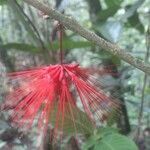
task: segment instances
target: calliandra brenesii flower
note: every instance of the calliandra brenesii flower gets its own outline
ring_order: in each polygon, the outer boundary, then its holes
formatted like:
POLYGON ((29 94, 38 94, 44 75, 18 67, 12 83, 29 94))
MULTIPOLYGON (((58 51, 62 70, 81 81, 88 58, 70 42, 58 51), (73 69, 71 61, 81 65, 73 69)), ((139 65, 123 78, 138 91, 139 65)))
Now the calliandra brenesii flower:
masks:
MULTIPOLYGON (((65 134, 66 128, 68 125, 69 128, 74 130, 73 134, 77 134, 82 132, 82 130, 90 132, 94 131, 92 128, 97 124, 97 120, 102 122, 108 118, 111 115, 113 111, 118 109, 118 104, 115 100, 106 94, 102 89, 102 85, 93 75, 98 72, 100 72, 94 69, 80 67, 79 64, 64 64, 63 59, 62 42, 63 26, 59 23, 60 35, 59 34, 60 42, 60 64, 45 66, 40 67, 29 70, 12 73, 8 73, 10 78, 16 84, 13 90, 7 95, 5 103, 3 104, 3 108, 7 109, 11 108, 10 120, 18 127, 29 130, 33 124, 38 123, 38 127, 45 133, 49 128, 53 129, 54 137, 56 137, 58 133, 65 134)), ((106 72, 102 70, 100 74, 104 76, 106 72)))
POLYGON ((10 73, 9 76, 11 80, 18 82, 18 87, 15 88, 7 97, 6 103, 12 102, 14 108, 12 109, 11 118, 12 122, 23 128, 29 129, 32 125, 35 119, 39 120, 38 121, 38 125, 42 130, 42 127, 45 131, 49 123, 53 129, 54 127, 55 134, 60 131, 60 132, 64 132, 65 126, 69 121, 70 126, 75 130, 75 134, 80 132, 80 128, 82 125, 86 127, 89 124, 86 124, 87 120, 94 125, 96 120, 103 121, 103 116, 109 116, 112 112, 118 108, 118 104, 101 90, 101 86, 98 82, 96 78, 93 77, 90 72, 89 69, 80 67, 78 64, 59 64, 55 65, 44 66, 39 68, 35 68, 31 70, 17 72, 15 73, 10 73), (79 128, 78 124, 78 118, 83 114, 83 110, 84 111, 88 119, 81 119, 80 126, 79 128), (82 111, 78 107, 77 103, 79 100, 82 105, 82 111))

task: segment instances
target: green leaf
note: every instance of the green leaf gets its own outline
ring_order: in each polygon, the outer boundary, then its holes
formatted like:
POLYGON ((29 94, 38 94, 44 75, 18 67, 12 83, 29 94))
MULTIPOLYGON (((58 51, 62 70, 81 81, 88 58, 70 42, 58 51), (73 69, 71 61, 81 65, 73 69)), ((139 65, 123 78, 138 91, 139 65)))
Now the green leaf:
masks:
POLYGON ((114 15, 120 7, 121 6, 114 5, 113 6, 108 8, 101 11, 100 12, 98 15, 99 20, 102 21, 106 21, 109 17, 114 15))
POLYGON ((137 146, 136 145, 130 138, 125 136, 118 133, 118 130, 113 128, 108 127, 106 128, 101 128, 97 130, 96 134, 92 135, 82 147, 82 150, 138 150, 137 146))
POLYGON ((102 127, 97 130, 97 134, 100 135, 100 139, 101 138, 109 134, 116 133, 118 133, 118 129, 110 127, 102 127))
POLYGON ((94 150, 138 150, 138 149, 134 142, 130 139, 129 138, 119 134, 111 134, 107 136, 106 136, 101 140, 99 141, 97 145, 96 144, 94 150))
POLYGON ((97 141, 93 138, 95 137, 91 137, 87 140, 86 145, 85 143, 82 147, 82 150, 87 150, 92 148, 92 146, 93 148, 95 144, 96 146, 97 141))
POLYGON ((127 20, 127 19, 131 17, 136 13, 137 13, 137 9, 144 3, 144 0, 140 0, 136 1, 134 4, 130 5, 127 5, 126 7, 126 11, 124 15, 122 17, 123 22, 127 20))
POLYGON ((8 50, 13 49, 21 51, 32 52, 33 53, 40 52, 40 48, 33 45, 22 43, 6 43, 8 44, 0 45, 0 46, 5 49, 8 50))
POLYGON ((105 0, 105 4, 106 3, 108 7, 113 7, 115 5, 120 6, 120 5, 122 2, 122 0, 105 0))
POLYGON ((112 60, 112 61, 114 64, 121 65, 121 59, 118 57, 114 55, 113 54, 111 58, 112 60))
MULTIPOLYGON (((7 5, 8 4, 8 0, 0 0, 0 5, 7 5)), ((20 2, 20 0, 17 0, 17 2, 20 2)))
POLYGON ((120 7, 121 1, 122 0, 105 0, 105 1, 107 5, 107 9, 101 10, 98 15, 98 16, 101 22, 102 21, 106 21, 109 17, 114 15, 120 7))
MULTIPOLYGON (((66 38, 63 42, 63 48, 66 49, 82 48, 84 48, 89 47, 93 45, 91 42, 85 41, 75 41, 67 39, 66 38)), ((54 42, 52 43, 52 47, 55 51, 56 50, 59 48, 59 42, 54 42)))
MULTIPOLYGON (((29 52, 34 53, 38 53, 42 52, 42 51, 40 47, 29 44, 21 43, 6 43, 8 44, 0 45, 1 47, 6 49, 7 50, 14 49, 16 50, 29 52)), ((92 46, 92 43, 91 43, 87 41, 79 41, 67 40, 68 39, 64 40, 63 44, 63 48, 65 49, 69 49, 70 51, 70 49, 79 48, 86 48, 92 46)), ((59 42, 54 42, 53 44, 49 46, 50 45, 46 46, 50 49, 48 50, 58 50, 59 46, 59 42)))
POLYGON ((130 26, 128 27, 132 27, 135 28, 141 32, 142 33, 144 33, 144 27, 140 21, 138 13, 136 12, 137 13, 133 13, 135 14, 131 16, 128 20, 128 22, 130 26))
POLYGON ((146 87, 145 92, 147 94, 149 94, 150 92, 150 87, 146 87))
POLYGON ((6 5, 8 1, 9 0, 0 0, 0 5, 6 5))

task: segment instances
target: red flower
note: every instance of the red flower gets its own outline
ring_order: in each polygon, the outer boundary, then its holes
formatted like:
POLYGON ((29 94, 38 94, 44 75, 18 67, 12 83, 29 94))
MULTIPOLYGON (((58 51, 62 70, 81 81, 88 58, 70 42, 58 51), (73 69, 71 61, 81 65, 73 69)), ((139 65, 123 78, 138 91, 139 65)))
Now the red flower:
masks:
POLYGON ((32 70, 18 72, 9 74, 10 78, 19 82, 18 87, 8 95, 6 102, 11 102, 15 106, 11 115, 11 118, 13 122, 18 124, 20 128, 21 127, 30 128, 32 125, 35 117, 38 117, 38 123, 40 127, 44 127, 45 130, 49 122, 53 128, 54 126, 54 131, 58 130, 63 132, 68 115, 71 119, 72 125, 77 134, 78 131, 76 123, 76 119, 80 114, 77 103, 80 98, 83 108, 90 120, 94 123, 96 119, 102 120, 105 115, 109 116, 113 109, 117 109, 118 104, 113 100, 112 100, 101 90, 97 80, 93 76, 89 74, 89 70, 82 68, 77 64, 62 64, 60 65, 53 65, 36 68, 32 70), (97 109, 100 111, 97 113, 97 109))

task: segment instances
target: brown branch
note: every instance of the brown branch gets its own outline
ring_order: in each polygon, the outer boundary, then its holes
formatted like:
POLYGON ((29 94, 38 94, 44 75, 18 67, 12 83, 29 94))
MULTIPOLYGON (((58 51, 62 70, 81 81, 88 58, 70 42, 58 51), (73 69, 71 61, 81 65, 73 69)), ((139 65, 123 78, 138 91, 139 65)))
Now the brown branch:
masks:
POLYGON ((69 16, 64 15, 55 10, 55 9, 48 7, 37 0, 22 0, 25 2, 31 5, 41 11, 48 15, 52 18, 59 21, 60 22, 69 29, 77 33, 88 40, 88 41, 92 42, 101 47, 112 54, 117 56, 121 59, 135 67, 150 75, 150 66, 149 64, 145 64, 142 60, 139 59, 134 57, 125 51, 128 51, 119 47, 118 45, 114 44, 111 43, 105 40, 94 33, 86 29, 79 24, 76 20, 69 16))

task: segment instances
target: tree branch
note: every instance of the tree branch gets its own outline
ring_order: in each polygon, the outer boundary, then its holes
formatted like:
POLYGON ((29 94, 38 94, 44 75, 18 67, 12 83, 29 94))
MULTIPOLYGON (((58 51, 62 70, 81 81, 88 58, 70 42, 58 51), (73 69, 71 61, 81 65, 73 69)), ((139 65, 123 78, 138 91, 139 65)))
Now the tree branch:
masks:
POLYGON ((113 44, 105 40, 94 33, 86 29, 79 24, 76 20, 69 16, 64 15, 55 10, 55 9, 48 7, 40 2, 41 1, 35 0, 22 0, 25 2, 31 5, 41 11, 48 15, 52 18, 59 21, 60 22, 69 29, 77 33, 83 37, 101 47, 112 54, 117 56, 126 62, 137 68, 150 75, 150 65, 145 63, 139 59, 134 57, 128 53, 123 49, 118 46, 119 45, 113 44))

